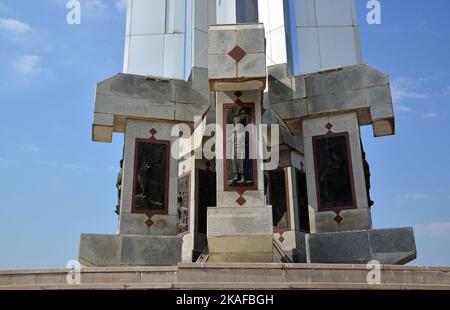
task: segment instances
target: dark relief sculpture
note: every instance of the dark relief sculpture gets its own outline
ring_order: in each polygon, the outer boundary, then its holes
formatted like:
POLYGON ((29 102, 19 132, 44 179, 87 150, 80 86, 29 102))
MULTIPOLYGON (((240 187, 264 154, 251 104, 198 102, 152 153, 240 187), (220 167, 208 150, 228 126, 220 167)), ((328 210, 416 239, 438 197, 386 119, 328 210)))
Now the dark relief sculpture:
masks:
POLYGON ((116 184, 117 191, 118 197, 118 201, 116 207, 115 212, 118 216, 120 213, 120 209, 122 192, 122 188, 123 170, 123 160, 124 159, 120 160, 120 169, 117 177, 116 184))
MULTIPOLYGON (((232 147, 231 153, 233 158, 227 160, 227 175, 228 185, 233 186, 241 186, 252 185, 254 181, 253 176, 253 163, 250 157, 249 145, 250 141, 249 132, 246 131, 240 126, 234 128, 231 134, 231 137, 227 137, 228 140, 227 147, 232 147)), ((252 122, 252 115, 250 107, 242 107, 240 108, 230 108, 226 110, 227 124, 247 126, 248 124, 252 122)))
POLYGON ((367 196, 369 208, 370 207, 375 203, 371 200, 370 191, 371 185, 370 180, 371 176, 369 163, 368 162, 366 158, 366 154, 363 147, 362 140, 360 140, 361 146, 362 157, 364 172, 365 179, 366 185, 367 196))
POLYGON ((135 197, 134 206, 136 211, 141 212, 145 212, 146 210, 159 211, 165 210, 166 203, 165 198, 167 172, 166 169, 168 150, 168 145, 164 144, 144 141, 139 141, 137 148, 137 161, 135 173, 135 197))
POLYGON ((216 173, 212 171, 208 170, 198 170, 198 180, 199 182, 198 187, 199 191, 198 198, 198 232, 206 234, 207 230, 207 207, 213 207, 217 205, 216 192, 217 192, 216 185, 216 173))
POLYGON ((177 229, 177 233, 180 234, 189 231, 189 212, 190 190, 190 175, 185 175, 178 179, 178 206, 177 229))
POLYGON ((316 137, 314 140, 315 144, 315 154, 317 180, 320 200, 319 209, 332 209, 338 207, 350 207, 354 205, 353 195, 352 186, 353 188, 352 179, 350 173, 348 146, 348 138, 344 135, 316 137))
POLYGON ((309 214, 308 204, 307 185, 306 176, 304 172, 297 170, 297 174, 298 206, 299 210, 298 214, 299 218, 299 228, 301 231, 308 232, 310 231, 309 214))
POLYGON ((271 171, 267 172, 267 178, 264 179, 269 182, 268 183, 265 190, 268 190, 269 199, 269 204, 272 205, 273 220, 273 224, 274 228, 278 229, 289 228, 287 207, 286 188, 285 173, 284 169, 278 169, 271 171))

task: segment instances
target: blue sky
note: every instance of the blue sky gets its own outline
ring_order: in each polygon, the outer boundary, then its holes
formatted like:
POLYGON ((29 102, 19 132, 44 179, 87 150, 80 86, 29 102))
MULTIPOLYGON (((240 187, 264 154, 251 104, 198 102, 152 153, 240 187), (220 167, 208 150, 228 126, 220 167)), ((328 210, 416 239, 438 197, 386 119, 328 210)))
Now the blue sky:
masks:
MULTIPOLYGON (((114 209, 116 202, 115 180, 122 147, 123 135, 115 135, 113 144, 91 143, 91 124, 95 83, 121 71, 124 47, 125 15, 122 1, 108 0, 83 0, 82 25, 71 26, 66 24, 65 0, 0 0, 0 269, 19 268, 63 267, 68 261, 77 257, 80 232, 115 233, 117 223, 114 209)), ((363 58, 366 63, 390 75, 396 111, 397 131, 395 136, 374 139, 370 126, 362 129, 367 155, 371 165, 374 228, 414 226, 419 256, 413 264, 430 265, 450 265, 450 183, 449 164, 450 144, 447 134, 450 130, 450 20, 447 15, 450 10, 449 0, 382 0, 382 25, 370 26, 365 21, 365 0, 357 0, 363 58)))

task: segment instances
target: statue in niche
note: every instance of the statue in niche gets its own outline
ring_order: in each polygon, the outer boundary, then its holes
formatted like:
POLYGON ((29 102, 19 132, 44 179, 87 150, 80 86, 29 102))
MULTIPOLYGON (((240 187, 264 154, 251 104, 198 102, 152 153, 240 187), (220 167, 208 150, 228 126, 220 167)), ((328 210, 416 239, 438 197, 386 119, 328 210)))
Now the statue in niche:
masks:
POLYGON ((118 202, 116 206, 115 212, 118 216, 120 214, 120 210, 122 191, 122 187, 123 169, 123 159, 121 159, 120 162, 120 169, 117 177, 116 184, 117 191, 118 195, 118 202))
POLYGON ((136 175, 137 175, 135 187, 135 205, 136 209, 145 210, 164 210, 165 188, 165 178, 166 160, 165 156, 166 146, 161 144, 141 142, 138 146, 138 153, 136 175))
POLYGON ((373 206, 374 202, 371 200, 370 191, 371 185, 370 181, 371 175, 370 170, 370 166, 366 158, 366 154, 363 147, 362 140, 360 140, 361 146, 362 159, 363 163, 364 174, 365 178, 367 195, 368 203, 369 207, 373 206))
POLYGON ((252 160, 250 159, 249 144, 249 133, 244 129, 251 121, 251 109, 247 106, 242 108, 234 108, 228 109, 227 114, 228 124, 233 124, 234 126, 231 137, 232 153, 232 159, 228 161, 231 166, 231 170, 232 174, 228 173, 228 183, 232 186, 244 186, 253 184, 252 160))
POLYGON ((318 166, 318 170, 320 194, 320 204, 322 208, 346 207, 353 205, 352 183, 351 179, 347 146, 347 139, 343 136, 336 136, 334 137, 323 137, 316 140, 318 166))
POLYGON ((339 175, 342 170, 343 172, 344 164, 344 159, 338 155, 336 150, 332 144, 328 149, 329 153, 328 160, 325 168, 320 178, 320 183, 322 184, 326 183, 328 185, 323 187, 322 193, 326 200, 330 202, 336 200, 334 197, 339 185, 338 180, 335 176, 339 175))
POLYGON ((285 173, 284 168, 279 169, 266 172, 267 178, 267 188, 268 200, 267 205, 272 205, 273 227, 279 229, 283 229, 289 227, 287 209, 285 173))
POLYGON ((178 195, 177 199, 178 205, 177 230, 177 234, 184 233, 189 230, 189 198, 190 176, 186 175, 178 178, 178 195))

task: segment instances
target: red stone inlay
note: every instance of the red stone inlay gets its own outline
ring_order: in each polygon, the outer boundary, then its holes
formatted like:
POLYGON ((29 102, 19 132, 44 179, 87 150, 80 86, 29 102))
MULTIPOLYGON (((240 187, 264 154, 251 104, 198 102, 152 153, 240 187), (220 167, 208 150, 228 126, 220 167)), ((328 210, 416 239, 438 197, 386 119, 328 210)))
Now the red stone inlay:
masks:
POLYGON ((284 240, 285 240, 283 236, 282 235, 281 233, 280 236, 278 239, 281 244, 284 240))
POLYGON ((236 97, 241 97, 243 93, 241 91, 237 91, 234 93, 236 97))
POLYGON ((241 195, 236 201, 240 206, 244 205, 246 202, 246 201, 241 195))
POLYGON ((146 215, 147 215, 148 218, 146 222, 144 223, 149 227, 151 227, 154 223, 151 219, 153 216, 154 215, 152 211, 147 211, 146 215))
POLYGON ((237 62, 238 62, 243 58, 245 57, 247 53, 240 47, 237 45, 227 54, 231 57, 237 62))
POLYGON ((238 99, 234 102, 238 105, 240 105, 244 103, 239 99, 238 99))
POLYGON ((325 126, 326 129, 330 131, 334 126, 330 123, 327 123, 325 126))
POLYGON ((157 140, 155 136, 157 134, 157 130, 153 128, 149 131, 149 132, 151 136, 149 139, 151 141, 155 141, 157 140))
POLYGON ((339 225, 343 220, 343 219, 338 213, 334 219, 334 221, 338 223, 339 225))

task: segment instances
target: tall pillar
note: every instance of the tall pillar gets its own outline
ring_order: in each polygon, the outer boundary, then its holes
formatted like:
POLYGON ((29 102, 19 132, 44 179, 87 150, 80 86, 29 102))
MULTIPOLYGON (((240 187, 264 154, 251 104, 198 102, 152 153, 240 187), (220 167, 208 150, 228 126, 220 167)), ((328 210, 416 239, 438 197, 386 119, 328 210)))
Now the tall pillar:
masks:
POLYGON ((250 23, 254 23, 258 22, 258 0, 215 0, 217 9, 217 24, 229 24, 250 23))
POLYGON ((266 54, 267 66, 287 63, 286 33, 285 22, 285 12, 283 2, 283 0, 259 0, 258 2, 259 22, 263 23, 266 34, 266 54))
POLYGON ((208 221, 207 236, 211 262, 272 262, 272 213, 271 207, 264 204, 264 185, 263 162, 258 154, 260 130, 262 107, 262 92, 265 87, 266 73, 265 58, 264 27, 260 24, 246 24, 244 25, 231 25, 211 26, 209 32, 209 77, 211 89, 216 93, 216 121, 219 131, 216 136, 217 208, 208 208, 208 221))
POLYGON ((291 73, 294 75, 306 74, 321 71, 332 68, 354 65, 362 63, 358 28, 354 0, 284 0, 284 4, 287 40, 288 62, 291 73))
POLYGON ((185 43, 185 1, 171 0, 128 0, 125 43, 124 64, 123 72, 130 74, 154 76, 179 79, 183 79, 184 69, 183 71, 185 43))

